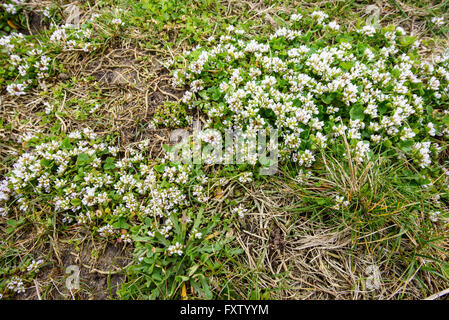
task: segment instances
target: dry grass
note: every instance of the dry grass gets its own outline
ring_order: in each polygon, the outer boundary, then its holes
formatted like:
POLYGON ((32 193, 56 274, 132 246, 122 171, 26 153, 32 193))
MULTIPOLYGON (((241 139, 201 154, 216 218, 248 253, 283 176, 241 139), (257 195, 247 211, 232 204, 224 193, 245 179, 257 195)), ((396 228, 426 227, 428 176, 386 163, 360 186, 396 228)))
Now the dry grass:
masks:
MULTIPOLYGON (((422 287, 427 286, 428 292, 438 292, 446 289, 447 283, 424 268, 433 261, 422 257, 416 257, 417 265, 406 257, 414 256, 417 246, 413 238, 396 234, 392 237, 389 231, 396 226, 391 225, 375 232, 356 235, 350 227, 312 219, 310 212, 298 212, 298 206, 307 207, 307 203, 287 184, 280 181, 277 186, 264 185, 250 193, 246 201, 254 203, 254 207, 242 227, 236 232, 239 245, 244 249, 245 257, 242 267, 246 266, 253 277, 250 281, 247 276, 240 278, 235 285, 240 288, 242 296, 247 296, 256 283, 260 290, 265 290, 271 293, 270 298, 281 299, 421 299, 427 296, 422 287), (378 287, 367 287, 367 281, 374 281, 374 270, 378 270, 378 287), (380 239, 372 240, 375 233, 380 239), (394 237, 400 243, 396 246, 394 237)), ((437 258, 447 261, 447 257, 438 250, 428 249, 426 255, 437 258)), ((441 249, 447 248, 449 243, 446 236, 436 244, 441 249)))

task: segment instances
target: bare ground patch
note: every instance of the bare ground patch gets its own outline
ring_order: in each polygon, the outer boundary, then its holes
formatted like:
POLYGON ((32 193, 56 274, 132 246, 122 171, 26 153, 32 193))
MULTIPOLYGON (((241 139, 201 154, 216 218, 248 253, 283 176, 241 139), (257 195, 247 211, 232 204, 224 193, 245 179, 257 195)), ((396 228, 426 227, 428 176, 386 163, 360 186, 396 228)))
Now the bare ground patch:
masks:
POLYGON ((124 269, 132 260, 132 248, 126 247, 119 243, 107 243, 85 238, 80 243, 78 239, 51 239, 41 248, 33 252, 35 256, 52 256, 46 262, 46 266, 41 269, 34 280, 34 285, 28 286, 25 292, 18 299, 35 300, 47 299, 62 300, 79 299, 100 300, 117 298, 117 290, 126 277, 124 269), (75 273, 66 271, 71 267, 79 268, 79 289, 68 289, 67 284, 68 278, 75 273))

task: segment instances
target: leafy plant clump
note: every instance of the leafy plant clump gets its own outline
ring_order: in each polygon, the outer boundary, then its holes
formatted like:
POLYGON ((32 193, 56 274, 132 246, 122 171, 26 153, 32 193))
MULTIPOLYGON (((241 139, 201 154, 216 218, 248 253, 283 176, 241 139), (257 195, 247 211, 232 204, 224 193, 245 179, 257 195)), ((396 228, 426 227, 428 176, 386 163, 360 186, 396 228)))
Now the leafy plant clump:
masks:
POLYGON ((7 0, 2 2, 0 6, 0 32, 9 32, 13 29, 17 29, 21 16, 20 14, 23 9, 24 4, 25 0, 7 0))
MULTIPOLYGON (((0 267, 0 271, 3 277, 0 280, 0 299, 5 299, 9 297, 13 297, 17 294, 24 293, 26 288, 34 281, 41 268, 45 267, 46 263, 45 259, 33 259, 33 255, 27 255, 12 249, 6 249, 2 248, 1 252, 0 267), (22 258, 17 257, 22 254, 22 258)), ((6 244, 0 241, 2 245, 6 244)))
POLYGON ((211 244, 208 240, 214 237, 214 228, 223 217, 217 214, 205 216, 203 213, 216 187, 225 185, 229 179, 224 177, 209 178, 201 168, 185 164, 174 164, 163 159, 157 160, 149 159, 146 155, 149 140, 141 141, 137 148, 127 150, 129 157, 120 157, 118 147, 86 128, 82 131, 74 131, 65 137, 52 137, 27 136, 23 143, 32 150, 22 154, 4 180, 0 181, 0 216, 7 218, 13 216, 26 217, 42 210, 58 214, 62 229, 73 224, 85 226, 101 238, 136 246, 136 263, 132 271, 145 271, 149 278, 145 282, 151 297, 172 297, 187 278, 196 275, 198 282, 191 282, 197 289, 208 284, 198 263, 206 261, 223 247, 220 241, 211 244))
MULTIPOLYGON (((99 48, 104 41, 103 29, 95 29, 95 26, 106 19, 110 29, 117 30, 124 23, 118 18, 111 19, 110 14, 92 14, 82 22, 57 24, 61 17, 54 13, 51 8, 46 7, 43 11, 44 18, 50 25, 48 32, 35 35, 22 33, 12 28, 5 34, 0 33, 0 89, 6 88, 7 93, 14 96, 21 96, 26 94, 28 90, 39 85, 44 81, 50 78, 60 66, 55 57, 62 52, 73 52, 90 53, 99 48)), ((18 9, 14 10, 9 14, 18 13, 18 9)), ((5 8, 12 8, 8 5, 4 5, 5 8)), ((21 8, 26 4, 20 4, 21 8)))
POLYGON ((347 140, 350 147, 348 156, 357 163, 367 162, 374 152, 384 152, 404 161, 413 163, 423 178, 421 184, 428 187, 438 180, 439 187, 445 187, 445 179, 438 179, 442 173, 447 173, 447 159, 440 163, 442 153, 446 148, 449 135, 449 53, 445 53, 429 63, 418 53, 421 46, 420 40, 406 34, 402 28, 391 26, 379 29, 369 25, 359 26, 354 30, 346 29, 330 19, 324 12, 316 11, 311 13, 293 14, 288 21, 271 35, 251 35, 244 30, 230 25, 225 34, 216 39, 210 38, 210 47, 199 47, 174 62, 183 68, 175 70, 173 85, 188 88, 181 100, 186 109, 200 109, 210 118, 205 128, 243 130, 249 138, 259 131, 278 129, 280 142, 279 149, 280 161, 290 161, 305 168, 311 167, 316 160, 316 154, 329 148, 346 153, 340 141, 347 140))
POLYGON ((188 118, 192 118, 187 115, 186 109, 183 106, 176 102, 171 101, 167 101, 156 109, 155 113, 153 117, 153 122, 156 126, 171 127, 184 127, 190 122, 188 118))

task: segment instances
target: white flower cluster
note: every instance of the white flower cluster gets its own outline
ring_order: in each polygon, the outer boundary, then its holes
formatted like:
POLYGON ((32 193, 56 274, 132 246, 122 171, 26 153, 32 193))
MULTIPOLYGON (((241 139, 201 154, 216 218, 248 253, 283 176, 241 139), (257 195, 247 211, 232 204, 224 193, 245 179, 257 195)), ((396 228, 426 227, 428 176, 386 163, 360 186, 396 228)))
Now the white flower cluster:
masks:
POLYGON ((244 183, 251 183, 253 180, 253 173, 251 172, 245 172, 238 178, 239 182, 244 183))
POLYGON ((9 83, 6 87, 7 92, 11 95, 20 96, 26 94, 26 89, 32 84, 35 79, 41 80, 49 77, 51 59, 43 52, 42 48, 37 45, 33 42, 29 41, 29 37, 17 32, 13 32, 11 34, 0 37, 0 50, 4 56, 6 65, 3 67, 6 68, 14 74, 14 82, 9 83))
POLYGON ((118 26, 124 26, 124 22, 121 22, 123 21, 119 18, 115 18, 113 19, 112 19, 111 23, 118 26))
POLYGON ((28 272, 33 271, 38 271, 39 268, 41 264, 43 264, 45 261, 42 259, 38 259, 40 260, 32 260, 32 262, 28 265, 27 270, 28 272))
POLYGON ((445 25, 444 17, 432 17, 431 20, 431 22, 435 25, 440 27, 444 25, 445 25))
MULTIPOLYGON (((52 205, 55 211, 62 214, 64 224, 75 221, 79 224, 92 225, 104 223, 98 229, 98 234, 103 237, 118 237, 122 243, 133 243, 129 233, 120 234, 113 224, 120 219, 134 216, 143 221, 150 222, 148 234, 153 236, 158 232, 170 241, 174 238, 172 218, 192 205, 191 200, 202 204, 209 200, 205 186, 210 178, 203 174, 196 176, 191 165, 173 165, 145 159, 143 152, 148 147, 149 141, 143 141, 137 145, 138 149, 127 149, 128 158, 117 159, 118 148, 102 143, 96 134, 87 128, 79 131, 73 131, 64 139, 60 138, 37 144, 31 151, 23 153, 14 164, 11 170, 0 184, 0 216, 6 216, 9 203, 15 203, 14 209, 27 213, 38 208, 41 203, 35 199, 45 198, 45 203, 52 205), (189 181, 195 182, 190 186, 189 181)), ((201 239, 203 234, 197 229, 191 231, 195 239, 201 239)), ((187 216, 184 223, 192 222, 191 217, 187 216)), ((32 141, 40 141, 38 137, 32 141)), ((32 265, 40 264, 40 260, 32 265)))
POLYGON ((16 293, 24 293, 25 291, 25 289, 24 284, 22 279, 18 277, 14 277, 10 279, 7 285, 7 289, 14 291, 16 293))
POLYGON ((92 36, 93 30, 90 24, 86 24, 76 27, 70 24, 66 24, 60 26, 52 25, 52 32, 50 37, 50 41, 57 45, 62 49, 66 51, 77 51, 90 52, 94 50, 97 46, 97 44, 92 36))
POLYGON ((24 4, 25 0, 11 0, 12 3, 3 3, 2 5, 7 13, 14 15, 15 15, 22 6, 24 4))
POLYGON ((123 243, 130 244, 132 243, 132 239, 130 234, 126 233, 125 234, 121 234, 120 239, 123 243))
POLYGON ((245 215, 245 214, 248 210, 241 204, 240 205, 231 209, 231 213, 235 214, 241 219, 243 219, 245 215))
POLYGON ((184 247, 178 242, 177 241, 174 245, 170 245, 168 249, 169 256, 170 255, 176 254, 180 256, 183 254, 182 248, 184 247))
POLYGON ((435 223, 439 221, 440 219, 441 214, 440 211, 433 211, 435 212, 430 212, 429 214, 429 218, 431 221, 435 223))
POLYGON ((303 169, 300 169, 296 177, 295 176, 295 181, 299 184, 303 184, 307 182, 312 176, 312 172, 310 171, 306 171, 305 173, 303 169))
POLYGON ((191 232, 191 237, 198 239, 200 239, 204 236, 203 235, 201 232, 197 232, 199 231, 195 228, 193 228, 191 232))
MULTIPOLYGON (((9 188, 8 183, 9 182, 5 179, 0 182, 0 204, 5 203, 9 200, 11 191, 9 188)), ((8 209, 9 208, 0 206, 0 217, 6 217, 7 213, 8 213, 8 209)))
POLYGON ((335 204, 333 208, 337 210, 340 210, 348 207, 350 203, 348 200, 344 200, 346 199, 342 196, 338 196, 338 194, 335 199, 335 204))
POLYGON ((314 11, 313 13, 312 11, 311 17, 316 20, 318 24, 322 24, 329 16, 325 13, 321 11, 314 11))
MULTIPOLYGON (((304 16, 298 14, 291 17, 291 28, 285 27, 266 37, 255 37, 233 32, 234 28, 229 29, 230 34, 223 37, 211 48, 199 48, 187 54, 188 68, 175 70, 173 84, 190 86, 182 101, 189 109, 194 105, 198 106, 212 119, 219 119, 226 130, 243 130, 249 137, 259 130, 277 129, 281 140, 279 154, 282 160, 292 160, 302 166, 309 167, 316 161, 314 150, 340 144, 342 140, 334 138, 345 136, 350 143, 353 159, 359 162, 367 161, 374 148, 391 143, 397 149, 402 148, 406 150, 397 154, 411 158, 424 168, 430 166, 441 148, 434 142, 433 137, 449 137, 449 125, 441 120, 444 111, 438 106, 449 101, 449 52, 437 58, 433 64, 421 62, 415 50, 420 47, 420 42, 406 36, 403 28, 377 29, 369 25, 351 33, 363 46, 340 39, 336 40, 336 33, 324 34, 330 39, 327 46, 321 41, 318 47, 308 38, 302 39, 301 25, 304 16), (433 120, 426 125, 421 122, 430 106, 434 107, 433 120), (404 47, 404 41, 408 41, 408 46, 404 47)), ((341 28, 334 21, 326 25, 329 18, 327 14, 317 11, 309 15, 315 24, 337 30, 341 28)), ((209 125, 217 123, 209 120, 209 125)), ((245 160, 253 164, 251 159, 245 160)))
POLYGON ((99 228, 98 231, 99 235, 102 237, 107 238, 109 236, 114 235, 116 234, 116 230, 114 229, 112 225, 108 224, 104 226, 99 228))

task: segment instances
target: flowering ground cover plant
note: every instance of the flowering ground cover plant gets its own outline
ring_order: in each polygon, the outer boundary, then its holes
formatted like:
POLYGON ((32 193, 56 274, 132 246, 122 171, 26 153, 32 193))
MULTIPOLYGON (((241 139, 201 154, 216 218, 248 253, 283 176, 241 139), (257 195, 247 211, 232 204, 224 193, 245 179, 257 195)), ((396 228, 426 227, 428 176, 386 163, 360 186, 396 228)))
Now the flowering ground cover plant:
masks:
MULTIPOLYGON (((423 60, 419 53, 420 41, 414 37, 407 35, 402 28, 391 26, 378 30, 371 26, 360 26, 355 30, 345 30, 320 10, 304 15, 294 14, 287 23, 270 36, 248 36, 243 30, 230 26, 227 33, 218 39, 210 39, 210 47, 197 48, 185 56, 187 63, 186 68, 174 71, 174 85, 186 85, 188 88, 180 102, 187 109, 197 108, 207 114, 209 127, 221 129, 243 129, 249 137, 259 130, 278 129, 281 142, 279 151, 282 160, 290 160, 306 168, 313 165, 317 150, 341 146, 343 137, 348 140, 352 158, 357 162, 366 162, 374 151, 381 152, 386 150, 399 158, 413 161, 425 178, 422 184, 427 184, 441 173, 441 167, 437 160, 440 154, 447 146, 446 140, 449 136, 448 84, 449 78, 449 53, 444 53, 432 63, 423 60)), ((179 59, 179 63, 183 64, 185 60, 179 59)))
MULTIPOLYGON (((346 26, 326 10, 302 10, 297 8, 260 22, 276 26, 255 26, 249 20, 239 24, 240 18, 219 20, 215 29, 203 23, 217 14, 205 13, 200 18, 191 6, 177 1, 160 2, 147 0, 134 4, 131 10, 109 7, 106 1, 96 3, 97 8, 87 5, 79 25, 64 23, 56 4, 51 11, 45 3, 47 29, 39 35, 24 35, 16 30, 0 36, 0 85, 8 112, 21 104, 36 106, 28 123, 2 114, 0 134, 14 137, 14 151, 5 141, 0 180, 0 227, 5 236, 0 245, 0 298, 13 298, 33 290, 41 299, 38 282, 49 273, 49 288, 55 287, 52 261, 67 269, 69 262, 66 251, 62 260, 57 237, 69 236, 80 266, 80 239, 93 239, 92 257, 100 255, 97 243, 128 249, 131 257, 128 264, 115 272, 125 275, 114 295, 108 281, 109 296, 125 299, 196 299, 330 298, 423 297, 447 287, 449 280, 449 260, 446 253, 449 212, 449 161, 448 156, 449 120, 449 51, 429 58, 421 39, 394 25, 380 27, 360 22, 346 26), (277 170, 264 175, 259 170, 266 165, 251 153, 238 154, 244 157, 225 165, 223 155, 191 163, 172 161, 165 129, 192 129, 198 121, 203 125, 199 135, 202 151, 219 146, 227 131, 240 132, 245 146, 233 145, 236 151, 248 151, 258 134, 276 135, 277 170), (202 44, 173 53, 187 35, 199 29, 203 32, 190 39, 202 44), (130 61, 133 86, 107 76, 120 74, 130 61), (378 264, 385 281, 366 279, 367 270, 376 270, 378 264), (29 251, 22 236, 35 228, 37 235, 29 251), (151 20, 155 30, 163 40, 145 38, 151 20), (148 65, 161 67, 159 79, 148 77, 148 65), (130 102, 114 110, 114 101, 129 96, 130 102), (27 133, 23 128, 33 120, 39 127, 27 133), (137 47, 121 54, 120 45, 137 47), (38 252, 29 253, 43 241, 42 249, 38 252), (21 249, 7 247, 16 240, 21 249), (151 60, 141 71, 138 63, 151 60), (185 29, 172 35, 182 22, 185 29), (128 118, 118 113, 129 108, 128 118), (100 71, 104 64, 114 72, 100 71), (71 77, 56 76, 63 70, 71 77), (79 60, 78 70, 69 70, 79 60)), ((21 14, 18 0, 3 6, 9 15, 21 14)), ((83 290, 68 290, 66 298, 85 297, 83 290)), ((428 21, 445 33, 443 18, 428 21)), ((95 272, 112 276, 113 272, 90 268, 95 272)), ((214 2, 199 5, 202 12, 214 2)), ((190 140, 184 146, 195 148, 190 140)))
MULTIPOLYGON (((38 41, 36 41, 36 35, 30 34, 25 35, 9 20, 10 16, 20 16, 21 11, 26 5, 26 1, 13 1, 9 4, 3 4, 4 10, 9 14, 3 19, 14 27, 11 32, 4 34, 0 33, 0 86, 5 88, 10 95, 20 96, 25 95, 28 89, 35 87, 54 75, 54 71, 58 66, 55 57, 62 52, 76 51, 87 53, 94 52, 104 39, 103 30, 93 30, 93 22, 98 19, 104 21, 105 15, 93 15, 82 21, 80 15, 76 11, 72 23, 60 23, 60 16, 55 12, 54 8, 46 7, 42 10, 42 20, 48 24, 47 34, 37 35, 38 41)), ((120 18, 111 18, 106 14, 106 20, 112 24, 111 30, 116 30, 121 23, 120 18)))
POLYGON ((142 262, 143 266, 136 265, 137 270, 142 269, 150 273, 153 282, 148 286, 152 298, 173 296, 178 288, 179 281, 174 281, 174 277, 179 277, 188 271, 190 277, 198 278, 198 283, 192 280, 191 285, 205 286, 208 298, 212 296, 204 277, 198 269, 197 260, 204 260, 214 252, 213 248, 223 246, 222 241, 208 245, 209 239, 215 237, 213 229, 219 220, 225 218, 218 215, 203 222, 203 210, 210 197, 209 193, 216 189, 208 184, 224 187, 229 180, 225 177, 211 179, 202 172, 201 167, 174 164, 163 159, 159 161, 147 158, 148 141, 141 141, 136 148, 127 150, 129 157, 119 157, 117 147, 112 143, 105 142, 93 132, 87 128, 82 131, 71 132, 67 137, 43 138, 28 136, 22 141, 33 149, 22 154, 14 165, 12 170, 0 184, 1 217, 8 217, 9 207, 17 209, 24 215, 42 210, 49 210, 61 216, 61 222, 67 227, 73 224, 83 225, 105 239, 114 239, 126 244, 136 244, 136 263, 142 262), (164 290, 159 288, 168 278, 171 286, 164 290), (176 269, 171 276, 165 270, 164 266, 176 269), (200 245, 204 241, 207 245, 200 245))
POLYGON ((0 30, 9 31, 13 28, 16 28, 17 18, 18 18, 18 14, 22 9, 22 7, 25 1, 23 0, 13 0, 9 1, 5 1, 2 5, 0 9, 0 15, 1 13, 0 20, 0 30))

